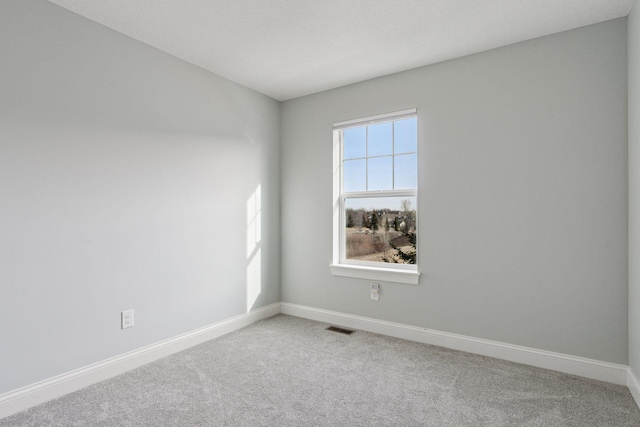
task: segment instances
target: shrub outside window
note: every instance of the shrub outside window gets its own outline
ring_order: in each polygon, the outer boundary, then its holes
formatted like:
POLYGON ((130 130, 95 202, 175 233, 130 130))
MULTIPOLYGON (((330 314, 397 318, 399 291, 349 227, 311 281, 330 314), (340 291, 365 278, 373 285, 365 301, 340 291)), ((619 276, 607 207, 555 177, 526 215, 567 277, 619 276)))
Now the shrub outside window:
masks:
POLYGON ((334 249, 332 273, 338 275, 416 284, 418 280, 417 227, 418 146, 417 115, 414 109, 334 124, 334 249))

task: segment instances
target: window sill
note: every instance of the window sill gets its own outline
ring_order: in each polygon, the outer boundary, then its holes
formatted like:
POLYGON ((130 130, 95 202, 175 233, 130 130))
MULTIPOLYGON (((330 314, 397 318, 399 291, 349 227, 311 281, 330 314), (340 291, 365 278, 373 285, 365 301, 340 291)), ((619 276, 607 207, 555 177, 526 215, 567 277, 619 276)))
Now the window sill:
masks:
POLYGON ((331 264, 330 266, 332 275, 339 276, 372 280, 400 283, 418 285, 420 273, 416 271, 407 271, 385 268, 369 267, 341 264, 331 264))

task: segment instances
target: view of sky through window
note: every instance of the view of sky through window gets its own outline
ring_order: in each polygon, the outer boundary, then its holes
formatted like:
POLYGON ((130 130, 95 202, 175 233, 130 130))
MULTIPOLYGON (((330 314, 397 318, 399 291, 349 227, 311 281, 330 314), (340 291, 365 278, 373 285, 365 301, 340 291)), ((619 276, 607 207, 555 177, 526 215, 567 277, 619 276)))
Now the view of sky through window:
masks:
POLYGON ((347 193, 351 192, 413 189, 417 187, 417 139, 416 124, 417 118, 413 118, 345 129, 343 133, 343 191, 347 193))

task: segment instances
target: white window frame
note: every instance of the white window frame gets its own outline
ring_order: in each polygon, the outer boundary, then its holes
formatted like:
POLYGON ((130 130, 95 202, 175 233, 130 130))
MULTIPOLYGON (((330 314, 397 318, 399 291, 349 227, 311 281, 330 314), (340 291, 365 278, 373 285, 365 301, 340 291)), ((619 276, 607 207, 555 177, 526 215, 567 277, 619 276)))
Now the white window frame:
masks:
MULTIPOLYGON (((330 266, 332 275, 372 280, 411 284, 418 284, 419 280, 418 264, 398 264, 378 262, 371 262, 345 259, 345 198, 342 191, 343 185, 342 179, 343 155, 341 136, 341 131, 348 128, 364 126, 417 117, 417 109, 410 109, 401 111, 334 123, 333 129, 333 258, 330 266)), ((415 197, 417 206, 418 194, 418 184, 415 189, 353 192, 348 193, 348 198, 373 197, 383 195, 398 197, 415 197)), ((416 233, 418 233, 418 219, 416 214, 416 233)))

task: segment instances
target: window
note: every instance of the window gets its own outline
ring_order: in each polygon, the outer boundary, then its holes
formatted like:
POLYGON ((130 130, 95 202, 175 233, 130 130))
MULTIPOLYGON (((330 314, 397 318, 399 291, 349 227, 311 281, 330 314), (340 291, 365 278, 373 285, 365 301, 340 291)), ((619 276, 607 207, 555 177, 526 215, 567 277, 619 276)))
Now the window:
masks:
POLYGON ((336 275, 414 284, 418 284, 417 255, 417 199, 418 171, 417 115, 415 109, 334 124, 334 248, 332 274, 336 275))

